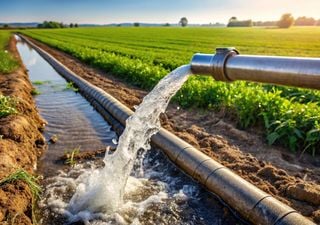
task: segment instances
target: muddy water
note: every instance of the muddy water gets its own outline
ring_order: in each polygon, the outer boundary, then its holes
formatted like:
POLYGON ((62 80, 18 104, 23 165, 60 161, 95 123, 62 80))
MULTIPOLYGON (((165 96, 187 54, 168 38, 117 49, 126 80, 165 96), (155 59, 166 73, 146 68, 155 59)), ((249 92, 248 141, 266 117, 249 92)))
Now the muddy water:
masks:
POLYGON ((81 164, 73 168, 64 165, 57 160, 64 152, 78 147, 82 150, 95 150, 103 148, 107 145, 114 145, 114 140, 118 138, 111 128, 80 94, 66 88, 66 82, 47 62, 25 43, 18 41, 17 47, 23 61, 29 71, 30 79, 34 82, 39 81, 43 84, 33 84, 42 93, 34 97, 42 117, 48 121, 44 134, 47 139, 55 135, 59 138, 55 144, 49 144, 48 149, 40 161, 38 171, 44 175, 44 190, 40 206, 41 224, 118 224, 212 224, 220 225, 246 224, 216 198, 178 170, 157 150, 153 150, 139 156, 126 186, 124 204, 116 213, 110 214, 84 212, 80 215, 71 215, 67 207, 69 202, 78 185, 82 183, 87 179, 86 174, 94 173, 96 169, 103 166, 102 159, 81 164), (74 223, 79 220, 86 221, 74 223))

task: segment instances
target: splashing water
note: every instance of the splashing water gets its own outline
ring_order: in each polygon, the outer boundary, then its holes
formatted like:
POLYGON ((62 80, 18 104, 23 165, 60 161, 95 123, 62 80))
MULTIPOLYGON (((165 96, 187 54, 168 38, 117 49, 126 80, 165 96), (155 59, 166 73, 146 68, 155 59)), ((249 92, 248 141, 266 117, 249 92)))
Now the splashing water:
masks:
POLYGON ((181 87, 191 73, 191 69, 189 65, 178 68, 161 80, 156 86, 143 100, 135 112, 126 122, 126 127, 123 133, 119 139, 117 150, 112 154, 106 153, 104 160, 105 167, 95 170, 87 180, 79 185, 69 204, 69 209, 72 213, 76 214, 82 211, 99 212, 101 211, 111 213, 117 210, 122 204, 125 188, 128 178, 133 167, 136 156, 139 149, 150 149, 149 142, 152 135, 158 132, 160 128, 159 115, 164 112, 167 107, 170 100, 181 87))

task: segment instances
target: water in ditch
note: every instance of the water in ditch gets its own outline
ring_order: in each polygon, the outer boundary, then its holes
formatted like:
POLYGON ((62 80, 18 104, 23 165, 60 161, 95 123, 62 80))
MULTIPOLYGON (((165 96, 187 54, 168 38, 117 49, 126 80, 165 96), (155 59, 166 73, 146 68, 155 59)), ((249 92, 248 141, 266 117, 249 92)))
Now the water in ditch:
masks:
MULTIPOLYGON (((236 216, 214 196, 203 189, 179 171, 157 150, 144 152, 141 148, 148 148, 147 140, 159 129, 158 115, 164 111, 171 96, 187 78, 175 73, 157 86, 159 90, 144 100, 143 106, 139 106, 136 111, 140 113, 128 121, 128 128, 120 138, 116 153, 106 154, 105 159, 99 159, 79 164, 72 168, 56 161, 65 151, 79 147, 83 150, 96 150, 115 143, 116 136, 110 127, 82 96, 66 88, 66 82, 47 62, 25 43, 18 41, 17 47, 23 61, 29 71, 30 79, 34 81, 43 81, 41 85, 36 86, 41 93, 35 99, 41 115, 49 122, 44 133, 47 138, 57 134, 58 138, 57 144, 50 144, 39 165, 39 172, 45 175, 43 196, 39 204, 41 213, 40 224, 161 224, 244 224, 241 220, 236 216), (173 88, 167 93, 163 92, 169 85, 173 88), (159 102, 158 108, 153 102, 159 102), (170 79, 181 79, 174 82, 170 79)), ((188 66, 182 69, 187 75, 188 66)))

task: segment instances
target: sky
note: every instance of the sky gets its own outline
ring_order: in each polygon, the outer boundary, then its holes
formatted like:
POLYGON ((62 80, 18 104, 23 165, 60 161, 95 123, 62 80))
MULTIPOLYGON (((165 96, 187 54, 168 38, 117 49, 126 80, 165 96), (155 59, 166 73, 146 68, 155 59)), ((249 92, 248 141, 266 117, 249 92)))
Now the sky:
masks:
POLYGON ((255 21, 278 20, 283 13, 292 13, 294 17, 303 16, 311 16, 320 19, 320 0, 0 0, 0 22, 41 22, 45 20, 50 20, 68 23, 88 23, 103 24, 129 22, 164 23, 177 23, 181 17, 187 17, 190 23, 194 24, 216 22, 227 23, 230 17, 235 16, 239 19, 252 19, 255 21))

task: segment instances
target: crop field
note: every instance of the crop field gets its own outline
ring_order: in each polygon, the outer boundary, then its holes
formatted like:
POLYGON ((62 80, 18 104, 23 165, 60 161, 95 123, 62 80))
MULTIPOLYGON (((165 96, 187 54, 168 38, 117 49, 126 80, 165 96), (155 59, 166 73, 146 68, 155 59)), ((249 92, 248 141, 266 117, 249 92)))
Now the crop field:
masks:
POLYGON ((9 31, 0 31, 0 69, 0 73, 8 73, 12 71, 17 67, 17 63, 9 53, 8 55, 8 51, 6 49, 7 43, 8 45, 9 38, 11 34, 9 31))
MULTIPOLYGON (((70 54, 86 63, 112 73, 137 86, 149 90, 164 76, 170 71, 181 65, 189 63, 193 54, 197 52, 213 53, 216 46, 234 46, 243 54, 251 54, 320 57, 320 28, 267 29, 263 28, 163 28, 79 28, 73 29, 27 30, 22 32, 27 35, 70 54)), ((292 151, 309 152, 315 156, 320 143, 320 92, 318 91, 243 82, 226 83, 214 81, 211 77, 192 76, 175 97, 175 101, 184 107, 194 107, 219 110, 224 109, 231 115, 236 116, 238 125, 243 128, 257 125, 261 125, 265 128, 266 138, 269 144, 279 143, 285 146, 292 151)), ((8 33, 0 33, 0 41, 8 37, 8 33)))

